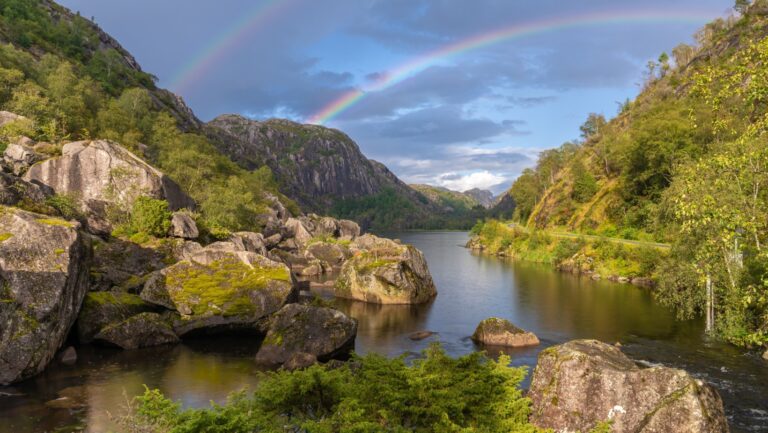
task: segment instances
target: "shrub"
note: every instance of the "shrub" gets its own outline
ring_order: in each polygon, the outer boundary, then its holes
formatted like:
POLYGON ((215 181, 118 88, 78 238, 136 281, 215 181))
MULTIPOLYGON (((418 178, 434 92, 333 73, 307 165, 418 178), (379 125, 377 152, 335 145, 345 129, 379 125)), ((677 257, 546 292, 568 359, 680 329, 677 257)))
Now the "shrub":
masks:
POLYGON ((182 409, 157 391, 148 390, 137 400, 138 406, 132 415, 125 418, 123 424, 135 432, 164 431, 183 432, 242 432, 267 431, 350 432, 392 431, 437 432, 479 431, 486 432, 540 432, 537 428, 529 424, 530 400, 523 397, 519 385, 526 373, 525 368, 508 367, 510 358, 502 355, 498 361, 490 360, 479 352, 455 359, 450 357, 436 344, 424 352, 425 357, 408 365, 403 358, 388 359, 372 353, 336 369, 320 365, 293 372, 281 371, 266 373, 252 396, 241 393, 233 395, 225 405, 215 405, 207 409, 182 409))
POLYGON ((141 233, 152 236, 159 237, 165 237, 170 229, 171 223, 171 213, 169 209, 167 201, 150 198, 151 197, 141 196, 134 203, 130 214, 129 229, 131 234, 137 234, 141 233))

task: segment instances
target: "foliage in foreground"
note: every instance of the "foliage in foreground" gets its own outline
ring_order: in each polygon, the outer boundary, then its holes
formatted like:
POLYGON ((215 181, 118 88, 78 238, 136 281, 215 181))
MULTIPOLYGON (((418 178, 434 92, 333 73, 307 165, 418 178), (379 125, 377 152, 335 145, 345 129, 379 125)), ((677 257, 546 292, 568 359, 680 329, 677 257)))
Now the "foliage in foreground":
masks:
POLYGON ((127 430, 133 432, 214 433, 307 431, 312 432, 535 432, 542 431, 528 423, 530 400, 523 397, 519 385, 527 373, 525 368, 508 367, 510 358, 503 356, 497 361, 490 360, 479 352, 455 359, 450 357, 436 344, 425 351, 425 357, 408 365, 403 358, 388 359, 379 355, 369 354, 337 368, 319 365, 295 372, 282 371, 266 373, 258 388, 252 393, 241 392, 233 395, 225 405, 215 405, 205 409, 183 409, 156 390, 148 390, 139 398, 135 412, 121 421, 127 430))

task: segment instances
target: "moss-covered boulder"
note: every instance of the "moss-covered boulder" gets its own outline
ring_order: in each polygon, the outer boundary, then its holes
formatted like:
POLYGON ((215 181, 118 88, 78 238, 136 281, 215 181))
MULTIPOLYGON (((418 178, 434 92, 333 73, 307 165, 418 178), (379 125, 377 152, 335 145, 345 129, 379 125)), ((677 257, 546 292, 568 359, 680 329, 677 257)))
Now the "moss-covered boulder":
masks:
POLYGON ((280 365, 288 361, 297 354, 302 354, 301 358, 306 358, 306 354, 314 356, 320 361, 326 361, 330 359, 347 357, 353 348, 357 330, 357 322, 335 309, 296 304, 290 304, 285 306, 278 312, 273 317, 266 337, 256 357, 257 362, 272 365, 280 365))
POLYGON ((336 296, 374 303, 387 304, 414 304, 427 302, 436 296, 437 291, 422 253, 412 245, 403 245, 393 241, 368 234, 355 239, 349 246, 354 255, 344 263, 335 285, 336 296))
POLYGON ((79 224, 19 210, 0 206, 0 385, 12 383, 32 376, 42 371, 60 348, 77 316, 84 296, 88 288, 88 272, 90 256, 90 247, 78 231, 79 224))
POLYGON ((95 335, 99 333, 103 328, 123 321, 140 313, 152 311, 158 307, 145 302, 137 295, 124 292, 88 292, 84 299, 77 322, 77 332, 80 343, 89 343, 93 341, 95 335))
POLYGON ((507 320, 498 318, 488 318, 479 323, 475 331, 472 336, 473 341, 477 343, 492 346, 519 347, 534 346, 540 344, 539 340, 535 334, 528 332, 517 327, 507 320))
POLYGON ((151 312, 145 312, 133 316, 125 320, 110 325, 102 329, 94 338, 95 342, 116 346, 127 350, 176 343, 180 341, 172 327, 170 317, 151 312))
POLYGON ((109 213, 115 209, 127 212, 139 196, 148 196, 153 198, 167 200, 172 210, 195 206, 193 202, 176 183, 132 153, 117 144, 107 141, 81 141, 64 144, 61 156, 45 160, 30 167, 24 176, 25 180, 46 185, 59 194, 68 194, 78 198, 81 210, 86 217, 89 230, 98 233, 110 233, 112 229, 109 213))
POLYGON ((91 236, 94 249, 94 256, 91 268, 91 289, 101 291, 117 290, 122 291, 137 291, 145 282, 152 272, 165 268, 168 264, 176 261, 176 257, 184 242, 178 239, 170 239, 151 245, 142 245, 114 238, 105 241, 96 236, 91 236))
POLYGON ((728 428, 721 399, 713 388, 682 370, 664 367, 640 368, 616 347, 592 340, 577 340, 549 348, 540 354, 528 396, 533 402, 531 421, 537 426, 558 431, 589 431, 602 421, 611 421, 611 433, 728 433, 728 428))
POLYGON ((141 298, 150 303, 180 312, 181 318, 173 326, 179 336, 195 331, 213 331, 237 328, 251 328, 296 297, 290 272, 286 266, 258 254, 245 251, 232 252, 203 250, 186 260, 157 272, 145 285, 141 293, 141 298))

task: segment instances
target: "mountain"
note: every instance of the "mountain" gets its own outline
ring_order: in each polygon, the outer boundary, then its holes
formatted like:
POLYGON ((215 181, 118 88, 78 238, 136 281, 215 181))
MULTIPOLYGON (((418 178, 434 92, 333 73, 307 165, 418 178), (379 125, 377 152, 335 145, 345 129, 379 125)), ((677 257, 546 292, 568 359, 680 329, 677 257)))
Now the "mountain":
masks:
POLYGON ((281 119, 258 121, 230 114, 217 117, 205 126, 206 133, 222 152, 246 169, 253 170, 263 166, 269 167, 277 180, 281 191, 298 203, 303 210, 356 220, 365 228, 383 229, 402 228, 468 228, 474 223, 465 216, 477 202, 462 194, 464 202, 458 211, 442 202, 430 199, 423 189, 415 189, 401 181, 383 164, 365 157, 352 139, 341 131, 316 125, 307 125, 281 119))
POLYGON ((473 198, 477 203, 486 208, 490 208, 493 206, 495 199, 494 194, 490 191, 486 190, 482 190, 478 188, 474 188, 463 192, 463 194, 467 195, 473 198))
POLYGON ((447 212, 451 212, 465 210, 469 210, 476 206, 482 206, 481 203, 472 196, 465 193, 454 191, 443 187, 421 184, 411 184, 410 187, 424 195, 431 202, 443 209, 447 212))
MULTIPOLYGON (((768 261, 764 247, 768 239, 768 79, 768 0, 736 3, 738 14, 711 22, 696 34, 697 45, 680 44, 648 65, 642 90, 635 100, 622 104, 619 113, 610 121, 600 114, 590 114, 581 128, 581 139, 541 153, 536 167, 524 171, 507 193, 516 203, 514 217, 522 227, 514 237, 549 229, 632 240, 635 244, 615 240, 614 245, 659 245, 652 242, 672 243, 670 255, 657 265, 649 266, 662 255, 652 247, 645 252, 636 248, 622 252, 619 247, 593 246, 570 240, 556 250, 563 263, 601 263, 624 268, 629 276, 651 274, 657 281, 656 298, 675 308, 682 317, 707 314, 711 331, 739 345, 753 346, 768 345, 768 304, 766 300, 768 261)), ((508 241, 504 245, 523 245, 522 241, 508 241)))

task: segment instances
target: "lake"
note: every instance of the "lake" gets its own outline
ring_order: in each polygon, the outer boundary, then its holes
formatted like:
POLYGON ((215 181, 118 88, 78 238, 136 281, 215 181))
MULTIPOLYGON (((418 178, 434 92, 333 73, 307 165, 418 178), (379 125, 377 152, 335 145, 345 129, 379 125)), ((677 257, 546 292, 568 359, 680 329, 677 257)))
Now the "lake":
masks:
MULTIPOLYGON (((381 354, 415 356, 433 341, 439 341, 450 355, 462 355, 479 349, 469 338, 478 322, 492 316, 506 318, 516 325, 536 333, 543 343, 538 347, 508 351, 515 365, 534 366, 539 352, 549 346, 578 338, 594 338, 610 343, 620 342, 626 355, 645 365, 664 365, 685 369, 716 387, 724 400, 729 421, 733 432, 768 432, 768 363, 755 353, 745 352, 706 337, 702 320, 677 321, 671 311, 655 303, 647 289, 560 273, 547 266, 477 255, 464 248, 469 234, 462 232, 406 232, 383 234, 415 245, 424 252, 439 293, 434 302, 419 306, 381 306, 337 299, 336 306, 359 321, 356 349, 359 353, 376 352, 381 354), (434 331, 437 335, 421 341, 410 341, 409 334, 422 330, 434 331)), ((177 346, 127 351, 95 347, 78 348, 79 362, 73 366, 52 364, 42 375, 11 387, 0 388, 0 432, 84 431, 101 433, 111 428, 110 414, 119 414, 130 397, 142 393, 145 384, 188 406, 206 406, 210 400, 222 402, 229 393, 257 384, 259 369, 253 361, 259 343, 248 336, 189 341, 177 346)))

